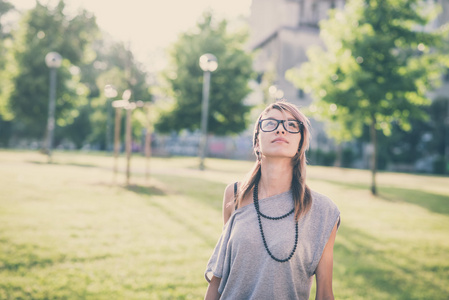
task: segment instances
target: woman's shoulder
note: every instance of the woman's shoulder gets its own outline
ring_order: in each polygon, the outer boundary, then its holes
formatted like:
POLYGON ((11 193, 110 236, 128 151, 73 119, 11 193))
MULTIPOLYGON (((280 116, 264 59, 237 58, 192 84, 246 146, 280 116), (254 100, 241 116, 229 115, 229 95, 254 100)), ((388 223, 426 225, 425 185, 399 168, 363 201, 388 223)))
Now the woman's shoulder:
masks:
POLYGON ((311 190, 312 202, 312 207, 314 207, 319 210, 326 209, 334 210, 338 211, 338 208, 334 201, 332 200, 327 196, 318 192, 311 190))
POLYGON ((235 204, 237 191, 238 187, 238 182, 235 182, 228 184, 225 189, 223 199, 223 219, 224 223, 227 223, 227 221, 231 215, 235 208, 235 204))
POLYGON ((315 191, 311 191, 312 199, 312 205, 309 216, 313 220, 320 220, 323 226, 325 226, 331 229, 337 224, 337 229, 340 225, 340 216, 341 214, 339 209, 335 202, 325 195, 322 194, 315 191))
POLYGON ((224 199, 226 200, 230 200, 234 201, 236 194, 237 194, 238 186, 239 183, 237 182, 233 182, 231 183, 230 183, 226 186, 224 194, 224 199))

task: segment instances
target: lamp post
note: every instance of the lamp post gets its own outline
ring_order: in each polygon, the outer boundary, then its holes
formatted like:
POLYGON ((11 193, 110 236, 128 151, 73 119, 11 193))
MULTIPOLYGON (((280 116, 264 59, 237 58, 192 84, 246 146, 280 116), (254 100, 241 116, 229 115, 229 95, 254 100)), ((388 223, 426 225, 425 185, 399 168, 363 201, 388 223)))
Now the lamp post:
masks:
POLYGON ((275 85, 271 85, 269 88, 269 93, 274 100, 275 101, 277 101, 283 98, 284 97, 284 93, 282 89, 280 89, 275 85))
POLYGON ((117 162, 119 152, 120 144, 120 130, 121 110, 125 109, 126 113, 125 136, 126 162, 127 160, 126 169, 126 184, 129 185, 130 183, 130 163, 132 151, 132 121, 131 119, 132 115, 132 111, 137 108, 147 108, 148 124, 145 146, 145 152, 147 160, 146 169, 146 177, 148 180, 149 174, 149 156, 151 155, 151 151, 149 141, 150 134, 149 115, 149 109, 150 103, 146 103, 141 100, 135 100, 131 103, 130 100, 132 92, 129 89, 124 91, 123 95, 121 100, 116 100, 112 102, 112 107, 116 108, 115 134, 114 153, 114 181, 117 174, 118 169, 117 162))
POLYGON ((106 103, 107 115, 106 139, 106 151, 108 152, 112 150, 112 137, 111 130, 112 126, 111 125, 111 112, 112 106, 108 104, 110 104, 110 99, 114 98, 118 95, 117 91, 113 85, 109 84, 106 84, 104 88, 105 95, 107 99, 106 103))
POLYGON ((55 123, 55 108, 56 86, 56 80, 57 74, 56 69, 60 67, 62 62, 62 58, 60 54, 56 52, 49 52, 45 57, 45 61, 47 66, 50 70, 49 98, 49 104, 47 124, 47 136, 46 143, 48 158, 48 162, 51 163, 52 157, 52 150, 53 138, 55 123))
POLYGON ((151 102, 146 102, 139 100, 137 101, 136 102, 136 107, 139 108, 144 108, 146 111, 147 116, 147 120, 145 136, 145 154, 146 160, 145 177, 148 182, 149 178, 149 165, 151 153, 151 116, 150 112, 151 102))
POLYGON ((449 100, 445 102, 447 102, 447 112, 445 120, 446 129, 445 136, 445 157, 446 155, 445 164, 445 172, 448 173, 449 173, 449 100))
MULTIPOLYGON (((112 106, 116 109, 115 128, 114 149, 114 182, 118 171, 118 157, 120 150, 120 130, 121 112, 124 108, 127 112, 126 129, 126 139, 125 144, 126 142, 127 162, 127 185, 129 185, 129 168, 130 154, 128 153, 129 149, 128 142, 130 142, 130 136, 128 139, 128 126, 130 126, 130 110, 135 103, 131 103, 129 102, 131 95, 131 90, 128 89, 123 92, 121 100, 116 100, 112 102, 112 106)), ((130 128, 129 131, 130 134, 130 128)))
POLYGON ((206 152, 207 142, 208 111, 209 99, 210 80, 211 72, 215 71, 218 67, 217 58, 212 54, 208 53, 201 56, 199 60, 199 64, 203 72, 203 80, 202 103, 202 110, 201 129, 200 152, 199 150, 200 158, 200 170, 204 170, 204 160, 206 152))

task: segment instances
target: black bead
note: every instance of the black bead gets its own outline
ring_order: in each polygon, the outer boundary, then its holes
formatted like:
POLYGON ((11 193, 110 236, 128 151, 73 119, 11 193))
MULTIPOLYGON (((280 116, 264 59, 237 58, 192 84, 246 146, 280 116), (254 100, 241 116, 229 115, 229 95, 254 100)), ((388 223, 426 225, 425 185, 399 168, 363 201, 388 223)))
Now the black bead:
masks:
POLYGON ((261 213, 260 210, 258 200, 258 183, 256 183, 254 187, 253 194, 254 205, 256 210, 262 239, 265 248, 270 257, 274 260, 280 262, 286 262, 292 258, 295 252, 297 247, 298 237, 298 221, 295 221, 295 241, 294 246, 289 256, 285 259, 279 259, 274 256, 269 249, 267 244, 263 230, 261 219, 261 216, 267 219, 273 220, 277 220, 282 219, 288 216, 294 212, 294 208, 289 212, 286 214, 279 217, 273 217, 267 216, 261 213))

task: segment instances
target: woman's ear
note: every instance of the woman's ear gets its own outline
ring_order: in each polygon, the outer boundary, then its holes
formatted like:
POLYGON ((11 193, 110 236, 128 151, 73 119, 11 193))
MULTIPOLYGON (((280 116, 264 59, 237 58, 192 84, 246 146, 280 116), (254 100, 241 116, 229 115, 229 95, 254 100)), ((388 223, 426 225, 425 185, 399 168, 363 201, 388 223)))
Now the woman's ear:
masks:
POLYGON ((259 143, 258 139, 256 139, 254 147, 254 152, 258 160, 262 159, 261 158, 259 143))
POLYGON ((254 147, 254 151, 256 152, 260 152, 259 140, 257 137, 255 143, 254 147))

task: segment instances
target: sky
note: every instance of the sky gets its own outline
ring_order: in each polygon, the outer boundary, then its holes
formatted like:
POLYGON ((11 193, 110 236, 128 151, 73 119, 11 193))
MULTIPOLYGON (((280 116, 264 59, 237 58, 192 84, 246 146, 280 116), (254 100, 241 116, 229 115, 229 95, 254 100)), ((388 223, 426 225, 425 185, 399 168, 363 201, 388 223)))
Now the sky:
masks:
MULTIPOLYGON (((248 16, 252 0, 121 0, 66 0, 67 9, 71 12, 75 12, 80 8, 84 8, 95 15, 100 28, 110 34, 115 40, 124 42, 129 45, 137 60, 144 64, 146 70, 155 70, 163 68, 164 53, 166 48, 177 39, 179 34, 193 28, 205 10, 210 9, 214 11, 219 18, 234 19, 241 15, 248 16)), ((9 0, 19 10, 34 8, 35 0, 9 0)), ((58 0, 39 0, 43 4, 53 4, 58 0)))

